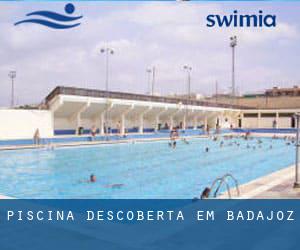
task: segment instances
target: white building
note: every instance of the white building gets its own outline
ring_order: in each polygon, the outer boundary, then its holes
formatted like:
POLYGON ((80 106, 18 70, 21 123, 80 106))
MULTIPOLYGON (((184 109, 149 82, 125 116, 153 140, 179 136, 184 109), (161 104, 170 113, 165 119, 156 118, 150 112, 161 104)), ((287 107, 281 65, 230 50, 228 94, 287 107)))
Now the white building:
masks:
POLYGON ((232 109, 229 105, 225 106, 220 105, 214 106, 208 106, 205 102, 197 101, 184 101, 181 99, 153 96, 124 93, 82 89, 69 88, 65 87, 57 87, 46 99, 48 105, 53 115, 54 127, 54 131, 62 131, 74 130, 78 132, 78 128, 82 127, 88 129, 94 126, 98 128, 100 134, 104 134, 105 127, 109 127, 115 129, 119 126, 122 134, 128 131, 143 133, 146 131, 156 131, 168 124, 168 128, 177 127, 184 129, 195 129, 201 126, 215 128, 218 123, 220 127, 228 126, 227 127, 238 125, 236 123, 240 110, 236 109, 232 109))
POLYGON ((104 134, 109 131, 113 133, 142 133, 153 132, 165 128, 179 127, 183 129, 204 129, 208 127, 212 129, 217 127, 224 128, 291 128, 295 127, 295 122, 293 116, 295 112, 300 112, 300 109, 279 109, 275 110, 265 109, 251 109, 234 105, 210 104, 206 102, 197 100, 185 100, 174 98, 115 92, 65 87, 56 87, 46 98, 47 110, 38 110, 0 109, 0 140, 32 138, 36 130, 39 129, 41 138, 50 138, 54 136, 73 135, 78 134, 81 127, 86 133, 90 133, 92 127, 96 128, 98 134, 104 134))

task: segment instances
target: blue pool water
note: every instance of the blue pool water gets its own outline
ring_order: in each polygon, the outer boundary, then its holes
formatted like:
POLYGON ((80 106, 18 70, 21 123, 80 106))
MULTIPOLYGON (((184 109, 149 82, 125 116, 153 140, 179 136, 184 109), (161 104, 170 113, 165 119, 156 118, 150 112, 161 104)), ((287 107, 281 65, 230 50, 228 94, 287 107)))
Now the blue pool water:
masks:
POLYGON ((34 150, 4 151, 0 152, 0 194, 21 198, 192 198, 199 195, 203 188, 210 185, 215 178, 227 173, 233 174, 238 180, 242 184, 293 164, 295 149, 293 145, 288 146, 284 140, 279 139, 275 140, 263 138, 262 148, 258 148, 257 139, 247 141, 240 139, 224 140, 224 147, 220 147, 220 141, 215 141, 208 139, 191 139, 189 146, 179 140, 175 149, 170 148, 167 141, 127 144, 90 146, 86 147, 57 148, 53 150, 42 149, 34 150), (91 172, 97 176, 97 183, 84 182, 89 178, 91 172), (125 184, 120 188, 111 188, 110 184, 125 184), (205 153, 205 147, 209 147, 209 152, 205 153), (233 141, 240 143, 239 148, 233 141), (248 143, 251 148, 246 148, 248 143), (273 145, 271 150, 269 145, 273 145))

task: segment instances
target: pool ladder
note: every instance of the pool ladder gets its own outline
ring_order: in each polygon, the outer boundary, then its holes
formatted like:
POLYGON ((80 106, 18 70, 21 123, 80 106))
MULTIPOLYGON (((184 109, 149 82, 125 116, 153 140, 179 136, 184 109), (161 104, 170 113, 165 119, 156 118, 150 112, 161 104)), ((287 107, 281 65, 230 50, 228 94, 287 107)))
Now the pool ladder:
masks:
POLYGON ((228 173, 220 177, 216 178, 212 184, 210 190, 213 191, 215 187, 217 187, 214 192, 213 195, 214 198, 216 198, 223 184, 227 185, 226 186, 227 191, 229 199, 233 198, 232 197, 230 187, 227 180, 229 178, 233 180, 234 181, 237 194, 237 196, 241 196, 240 195, 239 185, 237 179, 233 177, 234 176, 228 173))

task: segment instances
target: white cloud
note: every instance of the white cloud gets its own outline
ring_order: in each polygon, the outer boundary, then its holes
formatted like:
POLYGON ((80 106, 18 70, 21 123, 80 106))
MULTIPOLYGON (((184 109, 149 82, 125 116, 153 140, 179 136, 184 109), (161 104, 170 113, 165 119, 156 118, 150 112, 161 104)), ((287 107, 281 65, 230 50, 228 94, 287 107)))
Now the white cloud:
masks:
MULTIPOLYGON (((254 90, 281 80, 295 82, 299 80, 298 68, 294 64, 296 57, 295 50, 299 50, 299 36, 298 17, 293 17, 298 21, 292 23, 286 19, 289 9, 282 10, 278 25, 275 29, 234 28, 207 28, 205 24, 206 15, 212 13, 230 13, 228 4, 204 3, 139 3, 103 5, 94 3, 79 3, 77 11, 85 15, 81 26, 75 29, 64 31, 57 31, 33 25, 27 25, 14 27, 12 16, 16 15, 22 18, 26 13, 27 9, 13 4, 9 5, 10 15, 0 15, 0 81, 5 88, 0 95, 0 104, 9 103, 8 96, 10 86, 7 75, 7 71, 13 68, 17 70, 17 92, 20 102, 38 102, 53 86, 65 84, 84 87, 103 88, 105 72, 104 56, 99 51, 103 46, 108 45, 116 50, 110 61, 110 89, 144 93, 147 89, 147 81, 146 68, 155 64, 157 70, 156 88, 163 93, 187 91, 184 84, 185 73, 182 69, 183 64, 189 64, 193 67, 192 76, 192 89, 207 94, 213 92, 215 80, 219 80, 220 89, 227 90, 230 82, 231 53, 228 38, 235 33, 238 37, 237 58, 237 82, 243 90, 254 90)), ((43 7, 61 10, 63 5, 44 4, 43 7)), ((32 4, 30 10, 37 8, 38 3, 32 4)), ((300 10, 300 5, 295 6, 300 10)))

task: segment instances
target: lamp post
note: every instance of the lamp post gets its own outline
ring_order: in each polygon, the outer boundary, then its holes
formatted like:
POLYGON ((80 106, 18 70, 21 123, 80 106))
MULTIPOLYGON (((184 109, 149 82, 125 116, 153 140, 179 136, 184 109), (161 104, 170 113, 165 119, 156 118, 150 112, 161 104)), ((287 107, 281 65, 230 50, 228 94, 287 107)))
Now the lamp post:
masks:
POLYGON ((156 73, 156 69, 154 65, 152 68, 148 68, 146 71, 148 74, 148 79, 149 91, 149 95, 150 93, 153 97, 154 93, 155 79, 156 73), (152 83, 150 84, 150 83, 151 73, 152 75, 152 83), (150 85, 151 85, 151 92, 150 89, 150 85))
POLYGON ((299 140, 300 128, 300 113, 296 113, 294 116, 294 117, 296 121, 297 130, 296 137, 296 145, 295 143, 296 148, 296 152, 295 167, 295 177, 294 188, 300 188, 299 171, 299 158, 300 144, 299 140))
POLYGON ((187 72, 187 86, 188 96, 188 100, 190 100, 191 96, 191 75, 192 67, 187 65, 184 65, 183 69, 187 72))
POLYGON ((215 84, 215 100, 217 104, 218 102, 218 81, 216 81, 215 84))
POLYGON ((232 49, 232 97, 234 98, 236 93, 235 92, 235 48, 237 45, 237 38, 236 36, 232 36, 231 38, 230 36, 230 46, 232 49))
POLYGON ((186 126, 186 121, 188 113, 188 105, 190 104, 191 94, 191 75, 192 67, 188 65, 184 65, 183 68, 187 73, 187 93, 188 91, 187 95, 186 106, 185 123, 185 128, 186 126))
POLYGON ((113 55, 115 53, 113 49, 108 47, 105 47, 100 50, 101 53, 105 53, 106 61, 106 71, 105 86, 107 92, 109 88, 108 82, 110 80, 108 79, 109 77, 109 55, 113 55))
POLYGON ((8 75, 11 79, 11 107, 14 107, 15 103, 14 96, 15 95, 14 90, 14 80, 16 77, 16 71, 10 71, 8 75))
POLYGON ((154 94, 154 90, 155 82, 156 70, 155 66, 153 66, 152 71, 152 97, 154 94))
MULTIPOLYGON (((108 108, 109 104, 108 102, 109 94, 108 90, 109 92, 109 56, 114 54, 115 53, 113 49, 108 47, 104 47, 106 48, 101 48, 100 52, 105 54, 105 62, 106 66, 105 81, 106 99, 107 104, 105 115, 105 124, 106 130, 105 128, 107 135, 108 133, 108 108)), ((108 137, 107 138, 108 140, 108 137)))
POLYGON ((151 78, 152 70, 153 69, 149 68, 145 71, 147 72, 148 84, 148 89, 147 94, 150 95, 151 93, 151 88, 152 90, 151 85, 151 78))

